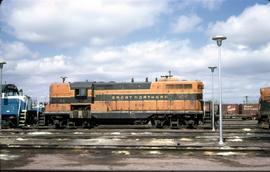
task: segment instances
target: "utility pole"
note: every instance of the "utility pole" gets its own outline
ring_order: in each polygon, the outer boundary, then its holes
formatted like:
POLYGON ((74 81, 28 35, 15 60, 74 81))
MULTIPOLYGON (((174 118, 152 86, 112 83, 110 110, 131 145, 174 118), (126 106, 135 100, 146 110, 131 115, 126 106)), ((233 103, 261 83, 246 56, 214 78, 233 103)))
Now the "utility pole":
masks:
POLYGON ((245 96, 245 101, 246 99, 245 104, 248 104, 248 96, 245 96))
POLYGON ((0 63, 0 129, 2 129, 2 70, 5 63, 6 65, 6 62, 2 61, 0 63))
POLYGON ((222 35, 217 35, 219 36, 215 36, 211 39, 217 42, 218 50, 218 67, 219 75, 218 79, 219 83, 219 93, 220 91, 219 100, 219 123, 220 133, 219 144, 222 145, 224 144, 223 139, 223 135, 222 118, 222 87, 221 70, 221 49, 222 41, 227 39, 226 37, 222 35))

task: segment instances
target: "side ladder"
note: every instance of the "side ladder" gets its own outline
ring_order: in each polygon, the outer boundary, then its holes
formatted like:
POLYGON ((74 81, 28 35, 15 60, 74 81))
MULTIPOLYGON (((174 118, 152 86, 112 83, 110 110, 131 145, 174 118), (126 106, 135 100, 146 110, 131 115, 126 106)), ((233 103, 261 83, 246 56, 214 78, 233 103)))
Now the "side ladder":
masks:
POLYGON ((44 113, 40 113, 38 116, 38 127, 46 126, 45 125, 45 117, 44 113))
POLYGON ((24 111, 20 112, 19 116, 18 125, 20 127, 24 127, 26 123, 27 110, 26 112, 26 110, 22 110, 24 111))

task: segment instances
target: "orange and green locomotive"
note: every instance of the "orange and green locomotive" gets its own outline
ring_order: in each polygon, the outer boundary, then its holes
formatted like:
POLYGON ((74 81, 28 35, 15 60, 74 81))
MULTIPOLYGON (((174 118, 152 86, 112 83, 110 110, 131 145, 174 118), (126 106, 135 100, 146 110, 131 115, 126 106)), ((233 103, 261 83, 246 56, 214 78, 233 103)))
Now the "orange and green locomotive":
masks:
POLYGON ((94 125, 105 124, 147 124, 150 122, 157 128, 165 126, 175 127, 188 126, 196 127, 203 123, 203 83, 197 80, 193 81, 179 80, 169 75, 153 82, 133 82, 125 82, 121 83, 115 82, 89 82, 55 83, 50 86, 50 101, 45 110, 40 124, 45 125, 54 125, 58 127, 73 126, 93 127, 94 125))

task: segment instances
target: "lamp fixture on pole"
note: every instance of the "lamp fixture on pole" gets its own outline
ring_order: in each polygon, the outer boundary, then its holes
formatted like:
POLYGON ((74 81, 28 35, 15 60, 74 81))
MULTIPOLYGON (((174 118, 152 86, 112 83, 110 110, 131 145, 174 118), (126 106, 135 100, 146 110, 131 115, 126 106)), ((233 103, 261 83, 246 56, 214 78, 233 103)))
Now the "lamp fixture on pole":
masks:
POLYGON ((213 76, 214 70, 218 67, 214 66, 209 66, 211 67, 207 67, 211 70, 212 76, 212 99, 211 103, 212 107, 212 131, 215 131, 215 116, 214 101, 214 81, 213 76))

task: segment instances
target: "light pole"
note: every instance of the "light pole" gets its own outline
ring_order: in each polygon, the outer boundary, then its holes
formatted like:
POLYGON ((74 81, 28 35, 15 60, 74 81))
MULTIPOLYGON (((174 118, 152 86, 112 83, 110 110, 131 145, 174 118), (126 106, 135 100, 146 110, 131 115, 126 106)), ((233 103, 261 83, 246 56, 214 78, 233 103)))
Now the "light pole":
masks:
POLYGON ((7 63, 3 61, 0 61, 0 97, 1 95, 0 100, 0 129, 2 129, 2 73, 3 65, 7 63))
POLYGON ((214 66, 210 67, 212 66, 208 67, 211 71, 212 75, 212 131, 215 131, 215 123, 214 125, 215 121, 214 106, 214 81, 213 76, 214 70, 218 67, 214 66))
POLYGON ((222 41, 226 39, 226 37, 222 35, 217 35, 219 36, 215 36, 211 39, 217 42, 218 50, 218 67, 219 75, 218 79, 219 83, 219 90, 220 94, 219 99, 219 121, 220 135, 219 144, 222 145, 224 144, 223 140, 222 125, 222 87, 221 70, 221 49, 222 41))

